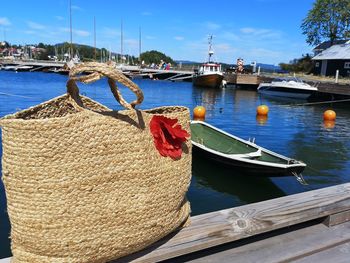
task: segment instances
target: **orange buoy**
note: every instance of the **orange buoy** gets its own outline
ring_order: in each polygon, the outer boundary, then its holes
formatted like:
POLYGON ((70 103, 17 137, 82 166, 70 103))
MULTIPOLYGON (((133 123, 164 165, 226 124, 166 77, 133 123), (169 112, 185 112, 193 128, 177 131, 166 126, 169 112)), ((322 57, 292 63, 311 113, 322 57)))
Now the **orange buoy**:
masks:
POLYGON ((193 111, 193 116, 194 120, 199 120, 204 121, 206 113, 206 111, 205 107, 201 106, 196 106, 193 111))
POLYGON ((267 105, 261 105, 257 107, 257 115, 267 115, 269 111, 269 109, 267 105))
POLYGON ((329 129, 333 129, 335 126, 335 121, 331 120, 324 120, 324 128, 329 129))
POLYGON ((264 125, 266 122, 268 118, 268 116, 266 115, 258 115, 257 113, 256 119, 257 123, 261 125, 264 125))
POLYGON ((334 121, 336 119, 336 115, 335 111, 331 110, 326 110, 323 115, 324 120, 327 121, 334 121))

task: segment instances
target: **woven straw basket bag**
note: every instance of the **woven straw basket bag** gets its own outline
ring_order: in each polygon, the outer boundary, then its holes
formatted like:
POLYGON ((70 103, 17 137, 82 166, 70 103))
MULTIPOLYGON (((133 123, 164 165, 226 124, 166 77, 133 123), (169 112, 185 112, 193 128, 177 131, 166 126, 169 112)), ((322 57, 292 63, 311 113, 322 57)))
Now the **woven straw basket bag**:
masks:
POLYGON ((141 103, 143 99, 142 91, 119 71, 108 65, 97 63, 85 63, 74 67, 70 73, 70 78, 67 83, 67 94, 53 99, 28 109, 3 117, 0 121, 2 127, 3 153, 2 161, 3 177, 7 199, 8 212, 11 224, 11 247, 13 255, 13 262, 105 262, 140 250, 186 224, 189 217, 190 208, 185 196, 190 183, 191 171, 191 146, 189 138, 189 109, 180 106, 164 107, 143 111, 134 109, 135 105, 141 103), (76 81, 88 83, 96 80, 105 75, 115 98, 126 110, 114 111, 86 97, 80 96, 76 81), (136 95, 137 99, 129 104, 122 97, 116 85, 116 81, 130 88, 136 95), (79 75, 88 71, 91 75, 79 75))

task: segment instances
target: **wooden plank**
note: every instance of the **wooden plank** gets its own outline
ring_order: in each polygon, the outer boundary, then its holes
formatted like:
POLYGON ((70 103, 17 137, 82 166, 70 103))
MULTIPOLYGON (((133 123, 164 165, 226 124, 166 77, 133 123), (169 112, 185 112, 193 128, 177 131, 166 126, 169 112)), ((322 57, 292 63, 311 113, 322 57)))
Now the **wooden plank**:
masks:
MULTIPOLYGON (((350 241, 350 222, 331 228, 329 228, 322 224, 313 225, 287 232, 268 236, 264 235, 257 241, 248 242, 244 243, 237 241, 216 249, 211 249, 204 253, 200 253, 187 257, 178 258, 178 262, 202 263, 217 262, 238 262, 242 263, 247 262, 293 262, 308 258, 312 255, 320 253, 341 245, 346 244, 350 241)), ((318 261, 310 260, 304 262, 320 262, 318 261)))
POLYGON ((326 188, 293 195, 220 211, 197 216, 193 218, 191 225, 175 234, 156 243, 147 249, 129 256, 113 262, 128 262, 133 260, 135 262, 154 262, 171 258, 223 244, 288 226, 327 216, 336 213, 349 210, 350 206, 350 183, 340 185, 326 188))
POLYGON ((323 263, 327 263, 331 262, 338 263, 349 263, 350 261, 350 242, 347 242, 347 243, 336 246, 324 251, 302 258, 298 260, 292 261, 295 263, 308 263, 312 262, 323 263))
POLYGON ((318 91, 323 93, 327 93, 343 95, 350 95, 350 85, 339 84, 333 83, 320 83, 318 86, 318 91))
POLYGON ((350 221, 350 210, 346 210, 348 211, 345 211, 331 215, 330 215, 325 219, 324 224, 327 226, 333 226, 339 224, 341 224, 345 222, 350 221))

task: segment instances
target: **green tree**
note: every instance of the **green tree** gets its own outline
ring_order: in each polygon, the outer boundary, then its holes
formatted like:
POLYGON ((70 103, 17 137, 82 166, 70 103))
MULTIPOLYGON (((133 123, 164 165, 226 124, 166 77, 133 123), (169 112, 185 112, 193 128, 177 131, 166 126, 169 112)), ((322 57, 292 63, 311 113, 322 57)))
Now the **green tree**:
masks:
POLYGON ((313 67, 312 58, 310 54, 305 54, 307 55, 302 55, 302 58, 297 59, 293 59, 293 60, 288 63, 290 64, 284 63, 280 63, 279 65, 283 71, 284 70, 291 72, 300 72, 309 73, 312 69, 313 67))
POLYGON ((307 15, 303 20, 301 26, 302 32, 306 37, 306 42, 311 45, 319 45, 322 41, 327 40, 331 41, 331 45, 336 39, 345 39, 350 37, 350 0, 316 0, 312 8, 307 15))
POLYGON ((169 62, 174 65, 175 63, 172 58, 169 57, 165 55, 165 54, 155 50, 151 50, 153 51, 148 51, 143 53, 140 55, 141 61, 143 61, 147 64, 155 63, 158 64, 163 60, 164 62, 169 63, 169 62))

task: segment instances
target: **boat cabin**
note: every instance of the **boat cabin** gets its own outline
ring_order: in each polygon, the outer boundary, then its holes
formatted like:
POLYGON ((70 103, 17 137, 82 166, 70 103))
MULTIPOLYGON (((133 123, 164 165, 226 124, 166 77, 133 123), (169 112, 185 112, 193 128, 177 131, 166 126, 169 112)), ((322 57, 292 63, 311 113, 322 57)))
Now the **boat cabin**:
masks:
POLYGON ((221 66, 220 64, 212 63, 206 63, 202 65, 199 70, 199 73, 210 72, 214 73, 217 72, 221 72, 221 66))

